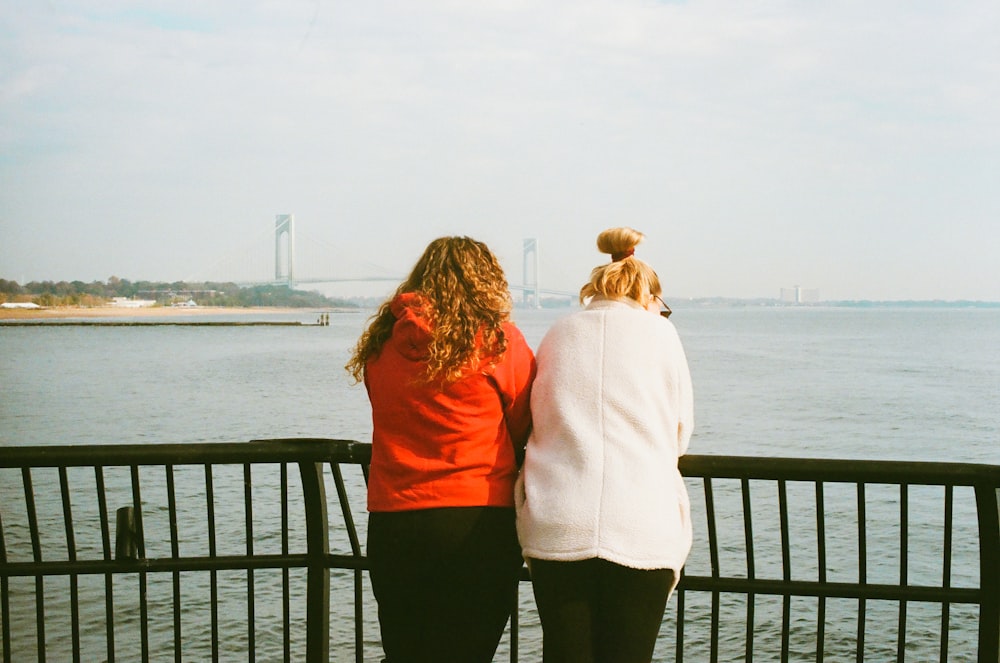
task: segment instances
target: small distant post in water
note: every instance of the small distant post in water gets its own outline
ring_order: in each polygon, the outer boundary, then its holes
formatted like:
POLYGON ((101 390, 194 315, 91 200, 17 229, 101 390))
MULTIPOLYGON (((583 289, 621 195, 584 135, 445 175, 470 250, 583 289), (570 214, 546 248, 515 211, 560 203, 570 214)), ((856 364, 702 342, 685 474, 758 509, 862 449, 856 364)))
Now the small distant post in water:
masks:
POLYGON ((138 536, 135 524, 134 509, 131 505, 117 509, 116 514, 116 537, 115 560, 138 560, 138 536))

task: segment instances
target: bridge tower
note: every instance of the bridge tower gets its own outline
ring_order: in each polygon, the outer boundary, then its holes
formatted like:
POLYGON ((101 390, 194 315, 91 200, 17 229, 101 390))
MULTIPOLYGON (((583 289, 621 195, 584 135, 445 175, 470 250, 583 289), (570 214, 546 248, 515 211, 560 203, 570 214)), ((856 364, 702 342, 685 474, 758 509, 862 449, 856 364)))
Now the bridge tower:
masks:
POLYGON ((534 238, 525 238, 523 241, 523 269, 522 282, 524 287, 523 294, 523 304, 532 305, 536 308, 540 308, 540 304, 538 282, 538 261, 537 240, 534 238))
POLYGON ((285 281, 290 288, 294 286, 294 214, 289 214, 276 215, 275 236, 275 282, 285 281), (284 239, 285 249, 283 256, 282 245, 284 239))

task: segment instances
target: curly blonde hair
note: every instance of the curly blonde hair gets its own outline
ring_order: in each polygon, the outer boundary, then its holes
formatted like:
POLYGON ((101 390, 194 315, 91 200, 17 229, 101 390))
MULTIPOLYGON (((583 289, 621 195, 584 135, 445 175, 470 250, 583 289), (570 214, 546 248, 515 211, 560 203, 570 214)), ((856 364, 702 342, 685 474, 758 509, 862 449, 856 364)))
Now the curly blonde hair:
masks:
POLYGON ((469 371, 498 361, 507 349, 507 340, 502 327, 509 319, 513 303, 503 270, 495 256, 485 244, 467 237, 452 236, 435 239, 427 247, 407 278, 370 319, 369 325, 361 336, 345 368, 358 383, 363 379, 366 362, 378 356, 391 335, 396 319, 391 310, 392 299, 404 293, 420 294, 429 315, 432 336, 428 350, 426 381, 453 382, 465 376, 469 371))
POLYGON ((600 251, 612 256, 612 262, 597 267, 592 270, 590 281, 582 287, 579 295, 581 303, 596 295, 617 299, 630 298, 643 306, 647 305, 652 297, 661 295, 661 286, 656 272, 646 263, 632 255, 635 248, 645 237, 642 232, 626 227, 618 227, 605 230, 597 237, 597 246, 600 251))

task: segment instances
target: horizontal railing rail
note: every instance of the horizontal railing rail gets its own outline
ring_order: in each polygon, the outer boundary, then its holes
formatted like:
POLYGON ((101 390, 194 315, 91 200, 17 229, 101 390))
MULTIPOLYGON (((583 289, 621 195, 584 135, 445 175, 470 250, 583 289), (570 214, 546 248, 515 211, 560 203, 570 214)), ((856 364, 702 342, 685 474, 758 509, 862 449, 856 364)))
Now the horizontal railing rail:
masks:
MULTIPOLYGON (((364 633, 374 629, 364 571, 367 566, 354 513, 363 510, 370 445, 349 440, 286 439, 212 444, 7 447, 0 454, 0 577, 3 660, 151 660, 171 650, 174 660, 331 660, 331 638, 339 661, 351 648, 357 662, 378 645, 364 633), (331 571, 336 577, 331 604, 331 571)), ((691 494, 696 542, 661 635, 661 648, 672 649, 673 660, 889 660, 1000 660, 1000 467, 991 465, 687 455, 680 463, 691 494)), ((510 660, 518 660, 519 614, 511 622, 510 660)))

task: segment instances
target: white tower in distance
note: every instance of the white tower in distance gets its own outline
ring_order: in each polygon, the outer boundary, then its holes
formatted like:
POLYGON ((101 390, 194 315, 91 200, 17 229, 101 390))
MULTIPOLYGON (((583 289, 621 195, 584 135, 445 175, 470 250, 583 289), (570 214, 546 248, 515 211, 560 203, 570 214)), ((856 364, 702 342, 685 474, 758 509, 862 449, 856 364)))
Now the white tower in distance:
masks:
POLYGON ((538 284, 538 261, 537 240, 534 238, 525 238, 523 241, 523 268, 522 283, 524 287, 523 296, 523 303, 527 304, 531 304, 536 308, 540 308, 540 304, 538 284))
POLYGON ((816 303, 819 301, 819 290, 814 288, 805 288, 798 285, 791 288, 782 287, 780 290, 780 300, 785 303, 791 303, 797 305, 816 303))
POLYGON ((275 282, 285 281, 291 289, 294 284, 294 215, 290 214, 276 215, 275 234, 275 282), (285 251, 283 257, 282 244, 283 237, 285 242, 285 251))

